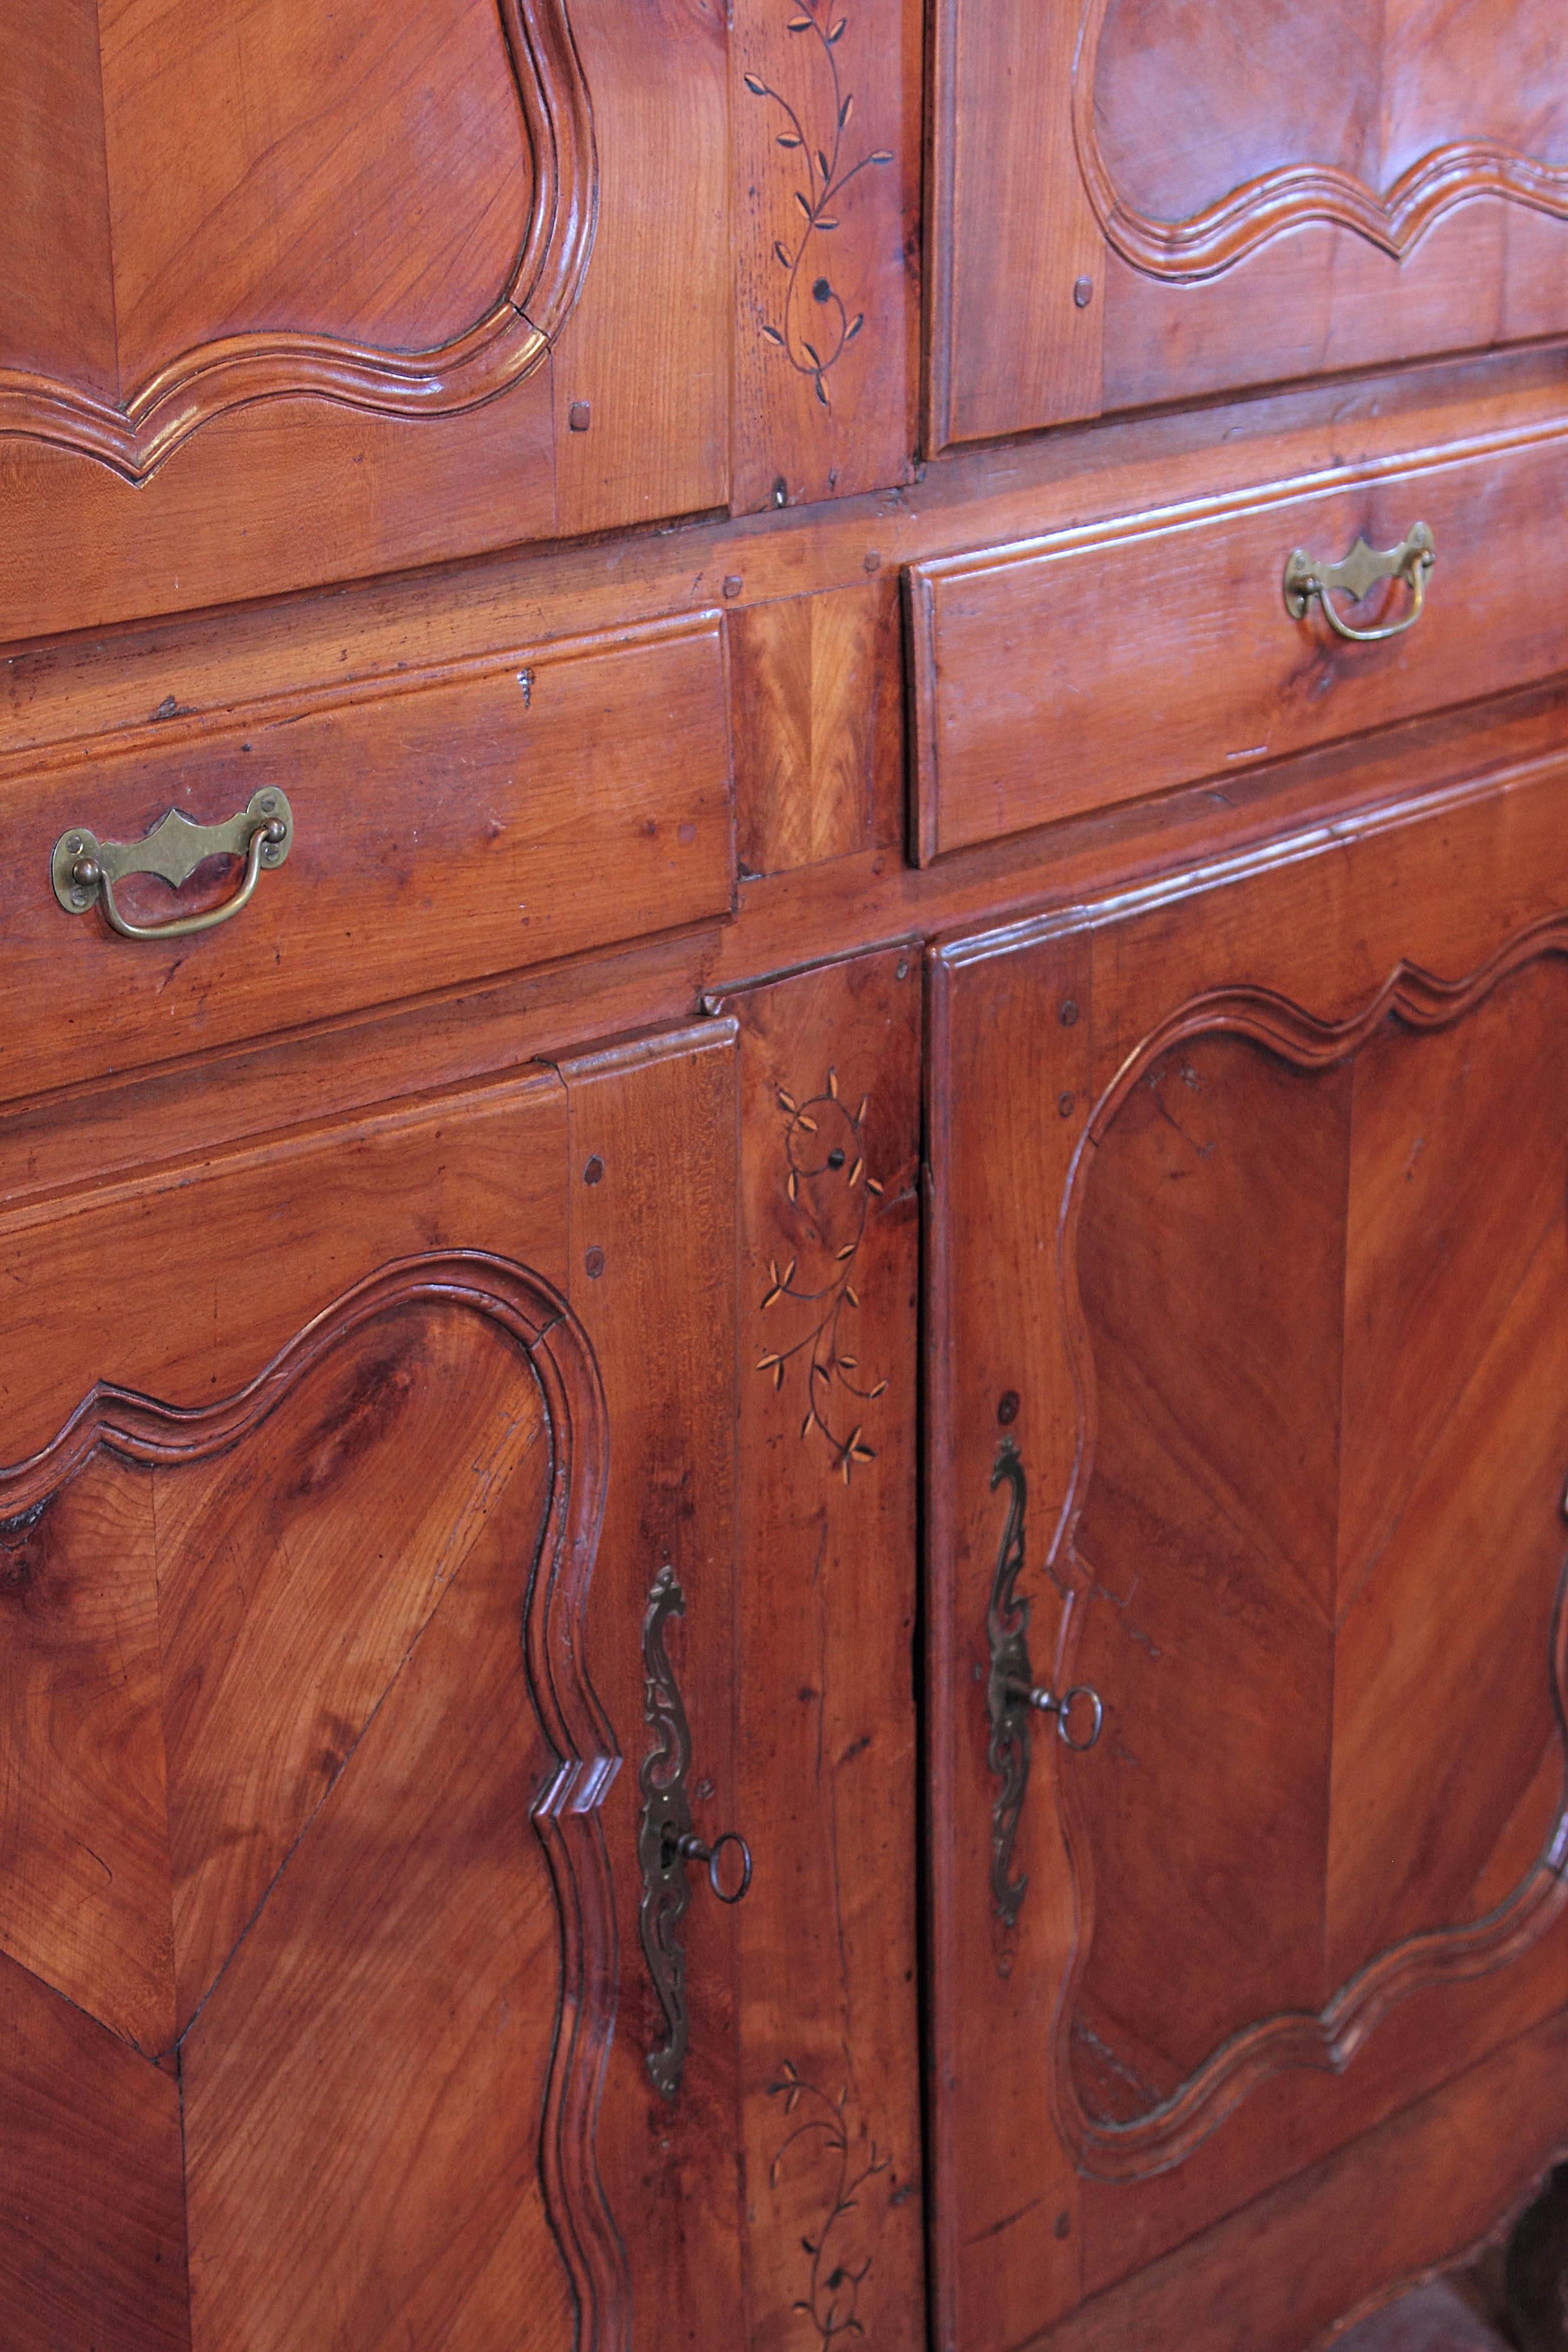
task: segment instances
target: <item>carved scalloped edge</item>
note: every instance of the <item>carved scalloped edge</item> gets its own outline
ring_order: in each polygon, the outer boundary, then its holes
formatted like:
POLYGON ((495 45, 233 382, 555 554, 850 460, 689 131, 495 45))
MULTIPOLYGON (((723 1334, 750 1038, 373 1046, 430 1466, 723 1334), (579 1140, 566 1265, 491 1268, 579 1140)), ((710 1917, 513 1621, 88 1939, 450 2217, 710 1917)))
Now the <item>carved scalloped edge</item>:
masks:
POLYGON ((394 1261, 349 1290, 287 1343, 256 1378, 231 1397, 195 1409, 168 1406, 109 1382, 96 1383, 47 1447, 0 1474, 0 1518, 20 1515, 58 1491, 100 1447, 138 1464, 181 1465, 224 1452, 256 1429, 301 1379, 353 1333, 391 1310, 421 1301, 456 1306, 489 1318, 520 1344, 540 1385, 551 1447, 548 1511, 523 1599, 522 1631, 530 1695, 558 1769, 530 1811, 551 1871, 561 1929, 561 1992, 540 2130, 540 2167, 546 2210, 579 2305, 577 2352, 631 2352, 631 2303, 627 2258, 599 2176, 593 2134, 616 2009, 617 1938, 610 1867, 599 1809, 622 1760, 612 1733, 583 1667, 584 1611, 604 1507, 608 1421, 597 1367, 587 1339, 565 1302, 542 1277, 510 1261, 477 1251, 444 1251, 394 1261))
POLYGON ((1312 223, 1351 228, 1396 260, 1403 259, 1437 219, 1461 204, 1486 195, 1522 205, 1568 221, 1568 169, 1548 165, 1487 141, 1452 142, 1424 155, 1381 194, 1353 174, 1333 166, 1291 165, 1266 173, 1185 220, 1171 223, 1146 215, 1123 200, 1100 148, 1094 96, 1100 44, 1110 0, 1088 0, 1073 68, 1073 127, 1080 169, 1090 201, 1108 241, 1133 267, 1162 278, 1195 283, 1219 275, 1281 233, 1312 223))
MULTIPOLYGON (((1057 1782, 1076 1901, 1077 1936, 1055 2023, 1053 2098, 1064 2138, 1086 2173, 1107 2179, 1139 2179, 1180 2163, 1265 2077, 1284 2067, 1342 2072, 1385 2014, 1410 1993, 1438 1984, 1462 1982, 1509 1962, 1543 1933, 1568 1904, 1568 1800, 1544 1851, 1511 1895, 1490 1914, 1462 1927, 1422 1933, 1378 1955, 1343 1985, 1320 2013, 1290 2012, 1259 2021, 1228 2039, 1159 2108, 1133 2123, 1110 2126, 1090 2116, 1077 2097, 1070 2040, 1077 1997, 1092 1943, 1096 1898, 1092 1853, 1073 1774, 1061 1774, 1057 1782)), ((1059 1267, 1064 1334, 1078 1402, 1079 1436, 1071 1480, 1048 1565, 1068 1594, 1061 1613, 1056 1659, 1057 1688, 1071 1681, 1082 1601, 1092 1580, 1075 1550, 1076 1529, 1092 1480, 1097 1434, 1097 1384, 1092 1339, 1077 1282, 1077 1232, 1096 1149, 1146 1069, 1173 1046, 1195 1035, 1222 1033, 1248 1038, 1303 1069, 1325 1069, 1351 1058, 1391 1013, 1412 1029, 1433 1031, 1451 1025, 1480 1003, 1501 982, 1546 955, 1568 956, 1568 916, 1553 915, 1521 930, 1469 978, 1448 982, 1403 961, 1363 1010, 1339 1022, 1322 1022, 1273 991, 1239 987, 1206 992, 1183 1004, 1133 1048, 1095 1105, 1071 1163, 1059 1224, 1059 1267)), ((1568 1572, 1565 1568, 1553 1620, 1553 1699, 1565 1759, 1568 1756, 1568 1572)))
POLYGON ((307 394, 398 417, 450 415, 478 404, 518 382, 541 362, 575 303, 588 262, 597 221, 598 176, 591 101, 563 0, 497 0, 534 167, 535 187, 528 235, 506 292, 486 314, 444 345, 421 352, 384 351, 328 336, 284 331, 245 333, 202 343, 161 370, 120 407, 37 373, 0 368, 0 435, 24 436, 99 459, 132 484, 143 481, 202 425, 223 414, 267 399, 307 394))

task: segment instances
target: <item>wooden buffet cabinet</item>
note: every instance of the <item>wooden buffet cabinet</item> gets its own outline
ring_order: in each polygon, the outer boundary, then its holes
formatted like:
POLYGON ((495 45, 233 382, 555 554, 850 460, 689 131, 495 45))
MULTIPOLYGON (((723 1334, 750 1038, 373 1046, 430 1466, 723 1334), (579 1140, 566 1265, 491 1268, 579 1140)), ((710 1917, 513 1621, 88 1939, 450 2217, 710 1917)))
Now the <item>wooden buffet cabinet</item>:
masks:
POLYGON ((0 1045, 1 2335, 16 2352, 1300 2352, 1505 2224, 1568 2141, 1568 47, 1547 0, 0 0, 0 861, 7 1017, 0 1045))

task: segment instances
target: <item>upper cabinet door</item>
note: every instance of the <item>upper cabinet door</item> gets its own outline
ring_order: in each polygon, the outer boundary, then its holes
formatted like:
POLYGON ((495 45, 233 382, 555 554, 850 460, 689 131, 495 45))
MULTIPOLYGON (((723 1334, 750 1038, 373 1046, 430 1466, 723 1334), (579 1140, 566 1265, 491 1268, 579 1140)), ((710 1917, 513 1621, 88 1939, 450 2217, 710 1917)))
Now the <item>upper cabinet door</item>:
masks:
POLYGON ((1300 2352, 1349 2309, 1484 2234, 1560 2142, 1568 1955, 1563 1481, 1568 1459, 1568 1097, 1552 1075, 1568 1013, 1563 765, 1495 789, 1449 792, 1424 810, 1095 911, 1065 914, 946 950, 933 981, 930 1727, 936 2342, 946 2352, 1181 2343, 1194 2352, 1300 2352))
POLYGON ((601 0, 437 0, 402 12, 351 0, 328 10, 297 0, 0 0, 0 192, 8 226, 0 277, 0 501, 9 569, 0 636, 19 636, 710 506, 726 497, 727 386, 712 355, 727 339, 727 55, 722 18, 675 0, 629 23, 601 0), (664 139, 678 132, 681 168, 670 169, 664 139))
POLYGON ((505 390, 538 366, 576 298, 592 239, 594 165, 586 88, 559 0, 518 0, 501 8, 436 0, 390 39, 385 10, 357 0, 327 14, 296 5, 150 6, 89 0, 85 5, 12 12, 0 175, 8 216, 20 224, 4 300, 0 416, 7 429, 99 457, 132 482, 142 480, 207 421, 258 400, 313 392, 396 415, 460 413, 505 390))
POLYGON ((1060 0, 1042 13, 1029 0, 938 0, 933 435, 937 446, 1152 404, 1562 332, 1568 320, 1568 84, 1558 0, 1482 0, 1460 12, 1421 0, 1060 0))
POLYGON ((757 509, 891 485, 909 477, 915 436, 921 116, 918 10, 899 0, 435 0, 400 11, 353 0, 0 0, 0 194, 8 230, 0 267, 0 644, 716 509, 757 509))

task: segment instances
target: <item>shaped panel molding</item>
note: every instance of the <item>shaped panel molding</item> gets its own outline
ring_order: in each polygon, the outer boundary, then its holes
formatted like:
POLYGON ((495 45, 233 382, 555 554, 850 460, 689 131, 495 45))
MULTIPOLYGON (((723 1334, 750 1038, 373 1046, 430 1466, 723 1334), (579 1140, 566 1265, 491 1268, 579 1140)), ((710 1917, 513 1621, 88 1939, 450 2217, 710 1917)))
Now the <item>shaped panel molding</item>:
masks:
POLYGON ((96 457, 132 482, 142 480, 208 419, 256 402, 304 394, 399 417, 446 415, 488 400, 538 366, 573 306, 592 246, 598 176, 591 108, 564 0, 440 0, 394 12, 353 0, 324 15, 303 0, 264 0, 246 9, 147 0, 0 0, 0 192, 6 197, 7 265, 0 274, 0 434, 24 435, 96 457))
POLYGON ((1568 95, 1562 81, 1558 0, 1481 0, 1459 27, 1425 0, 1227 0, 1197 9, 1179 0, 1088 0, 1074 74, 1074 132, 1082 177, 1108 241, 1134 266, 1161 278, 1187 281, 1218 276, 1279 235, 1316 222, 1349 228, 1398 260, 1449 210, 1481 197, 1502 198, 1568 221, 1568 95))
MULTIPOLYGON (((533 2338, 606 2352, 630 2345, 628 2263, 600 2180, 594 2131, 615 2006, 616 1931, 601 1809, 620 1758, 583 1665, 583 1613, 604 1505, 606 1418, 595 1360, 563 1300, 525 1267, 479 1252, 444 1252, 396 1262, 340 1297, 238 1394, 178 1409, 100 1383, 42 1454, 0 1475, 0 1679, 13 1738, 0 1974, 26 1982, 40 2020, 75 2020, 85 2045, 51 2083, 51 2114, 90 2151, 112 2126, 174 2181, 154 2284, 130 2293, 132 2316, 191 2294, 158 2341, 343 2343, 533 2338)), ((12 2285, 28 2343, 75 2294, 92 2311, 145 2252, 114 2194, 81 2200, 50 2173, 31 2253, 12 2285)), ((24 2193, 14 2161, 0 2164, 0 2203, 24 2193)), ((26 2063, 14 2050, 0 2069, 12 2099, 26 2063)))
POLYGON ((1271 992, 1237 988, 1194 998, 1136 1045, 1095 1108, 1073 1167, 1061 1223, 1063 1315, 1080 1404, 1080 1447, 1051 1571, 1066 1595, 1055 1676, 1093 1682, 1105 1696, 1105 1741, 1060 1774, 1080 1930, 1055 2034, 1055 2107, 1079 2165, 1103 2179, 1138 2179, 1177 2164, 1254 2086, 1286 2066, 1341 2071, 1396 2001, 1501 1968, 1545 1932, 1568 1898, 1568 1633, 1564 1607, 1568 1455, 1568 1100, 1547 1076, 1568 1008, 1568 919, 1552 917, 1458 983, 1403 965, 1356 1016, 1326 1024, 1271 992))

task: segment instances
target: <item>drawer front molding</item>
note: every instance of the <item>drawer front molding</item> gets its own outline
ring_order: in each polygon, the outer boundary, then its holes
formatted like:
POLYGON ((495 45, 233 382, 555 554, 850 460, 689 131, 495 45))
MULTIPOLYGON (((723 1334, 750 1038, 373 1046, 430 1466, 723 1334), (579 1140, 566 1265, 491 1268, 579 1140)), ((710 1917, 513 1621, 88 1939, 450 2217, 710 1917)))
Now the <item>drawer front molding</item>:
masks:
MULTIPOLYGON (((724 635, 718 614, 697 613, 587 638, 565 639, 225 711, 214 719, 169 721, 55 749, 13 785, 0 812, 0 861, 9 879, 8 942, 13 1001, 37 1013, 12 1029, 4 1076, 16 1090, 53 1080, 68 1034, 76 1075, 198 1049, 729 916, 734 896, 733 789, 724 635), (88 820, 100 841, 134 843, 173 807, 198 826, 272 794, 290 806, 296 830, 286 869, 259 888, 240 920, 189 937, 123 946, 99 912, 62 911, 50 881, 50 857, 88 820)), ((213 861, 176 893, 139 872, 115 879, 122 916, 151 932, 222 907, 237 887, 213 861)))
POLYGON ((927 560, 909 569, 915 777, 915 851, 921 864, 976 844, 1255 767, 1307 749, 1535 681, 1562 668, 1561 601, 1568 592, 1568 550, 1553 521, 1568 488, 1568 437, 1555 423, 1072 528, 1006 546, 927 560), (1357 573, 1353 592, 1337 591, 1337 619, 1361 631, 1361 642, 1325 623, 1314 597, 1291 604, 1286 566, 1296 549, 1331 555, 1364 538, 1374 548, 1404 542, 1416 516, 1441 553, 1418 628, 1384 635, 1409 616, 1416 589, 1357 573))

